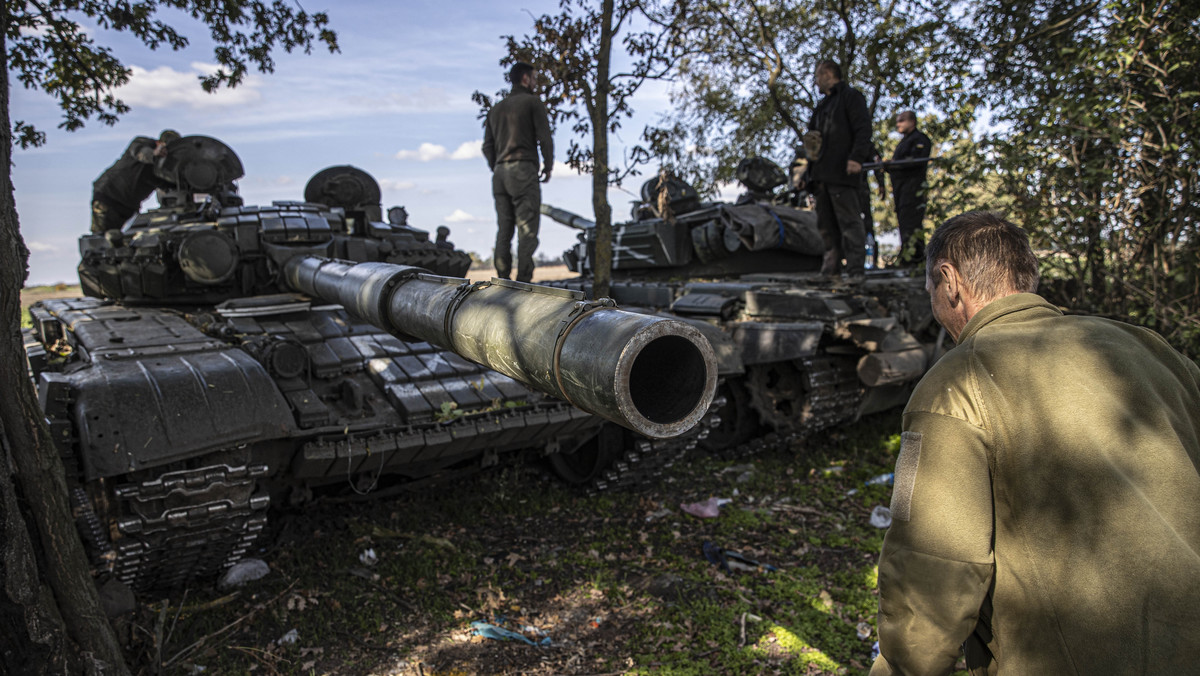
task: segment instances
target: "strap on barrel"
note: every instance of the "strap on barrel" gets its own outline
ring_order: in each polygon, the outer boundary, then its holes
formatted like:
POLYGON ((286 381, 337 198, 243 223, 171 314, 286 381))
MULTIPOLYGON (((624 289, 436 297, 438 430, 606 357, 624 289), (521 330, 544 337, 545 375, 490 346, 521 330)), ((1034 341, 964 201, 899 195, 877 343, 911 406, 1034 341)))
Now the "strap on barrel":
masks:
POLYGON ((562 383, 560 367, 561 354, 566 338, 582 318, 594 311, 603 308, 616 308, 616 302, 610 298, 604 298, 593 301, 579 301, 575 303, 569 314, 560 321, 560 326, 555 342, 553 360, 553 373, 556 385, 564 400, 576 408, 580 408, 576 403, 572 401, 562 383))
POLYGON ((470 293, 492 286, 490 281, 482 281, 473 283, 465 281, 457 287, 455 293, 449 302, 444 316, 443 325, 443 334, 448 342, 451 344, 446 347, 454 348, 454 341, 451 332, 451 325, 453 317, 462 303, 470 293))

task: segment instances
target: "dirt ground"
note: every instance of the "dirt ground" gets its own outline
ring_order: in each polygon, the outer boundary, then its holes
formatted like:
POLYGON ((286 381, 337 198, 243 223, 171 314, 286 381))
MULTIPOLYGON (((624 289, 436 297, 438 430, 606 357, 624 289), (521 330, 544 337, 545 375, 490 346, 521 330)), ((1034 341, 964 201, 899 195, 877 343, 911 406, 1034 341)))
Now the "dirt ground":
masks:
POLYGON ((20 293, 22 309, 36 302, 59 298, 76 297, 81 295, 80 287, 76 285, 59 284, 54 285, 29 287, 22 289, 20 293))
MULTIPOLYGON (((571 271, 564 265, 555 265, 551 266, 537 266, 534 271, 533 282, 537 283, 556 280, 567 279, 578 276, 577 274, 571 271)), ((468 273, 468 277, 473 281, 480 281, 490 279, 495 273, 493 268, 489 267, 484 268, 472 268, 468 273)))
POLYGON ((136 674, 281 674, 374 676, 561 675, 703 676, 713 674, 854 675, 869 668, 877 603, 874 568, 884 532, 868 523, 875 506, 887 504, 890 487, 863 483, 890 468, 898 442, 898 415, 865 420, 851 433, 820 434, 801 445, 734 462, 699 454, 673 466, 654 482, 631 491, 582 495, 549 476, 536 461, 381 500, 322 499, 304 509, 280 513, 257 555, 271 567, 267 577, 230 592, 197 587, 181 597, 144 599, 128 653, 136 674), (705 552, 708 542, 770 567, 723 570, 705 552), (684 505, 714 496, 728 499, 718 518, 702 519, 684 513, 684 505))

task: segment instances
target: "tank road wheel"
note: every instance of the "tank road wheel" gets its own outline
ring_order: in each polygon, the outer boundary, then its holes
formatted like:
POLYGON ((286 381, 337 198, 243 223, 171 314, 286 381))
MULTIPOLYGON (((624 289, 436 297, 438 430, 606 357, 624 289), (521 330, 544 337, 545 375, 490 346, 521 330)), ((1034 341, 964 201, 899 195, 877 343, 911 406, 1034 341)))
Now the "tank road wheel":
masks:
POLYGON ((716 411, 720 421, 718 426, 710 429, 706 438, 698 442, 701 448, 711 453, 718 453, 732 449, 748 441, 760 432, 761 426, 758 413, 752 408, 749 394, 744 383, 740 380, 724 380, 717 386, 716 399, 724 398, 724 402, 716 411))
POLYGON ((623 455, 627 441, 627 432, 616 424, 604 423, 597 433, 571 452, 551 454, 547 458, 553 471, 566 483, 574 485, 590 485, 617 460, 623 455))
POLYGON ((747 369, 746 385, 749 392, 750 407, 757 412, 764 424, 781 433, 798 430, 801 425, 800 417, 807 395, 802 374, 792 361, 750 366, 747 369))
POLYGON ((750 405, 759 415, 762 421, 780 433, 815 431, 854 419, 864 391, 856 372, 854 359, 823 356, 752 366, 747 369, 746 385, 750 396, 750 405))

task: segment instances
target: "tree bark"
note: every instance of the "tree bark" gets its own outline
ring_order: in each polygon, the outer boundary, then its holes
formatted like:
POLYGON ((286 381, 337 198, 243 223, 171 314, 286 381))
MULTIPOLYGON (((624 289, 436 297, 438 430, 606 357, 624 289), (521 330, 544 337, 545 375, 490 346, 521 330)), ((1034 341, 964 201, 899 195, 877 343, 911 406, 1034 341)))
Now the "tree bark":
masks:
POLYGON ((610 68, 613 27, 614 0, 603 0, 602 6, 600 47, 597 56, 597 73, 595 95, 595 104, 592 108, 593 148, 593 192, 592 199, 595 219, 596 239, 593 290, 593 298, 607 297, 610 293, 612 258, 612 233, 611 210, 607 197, 609 168, 608 155, 608 127, 609 121, 608 98, 610 87, 610 68))
MULTIPOLYGON (((7 170, 0 196, 0 377, 10 390, 0 397, 0 446, 4 451, 0 470, 0 533, 4 547, 0 579, 0 630, 5 636, 0 642, 6 665, 14 666, 14 673, 57 673, 128 674, 121 649, 103 611, 70 510, 64 468, 54 446, 29 379, 20 326, 20 291, 26 278, 29 253, 19 232, 11 173, 13 139, 9 108, 6 32, 0 34, 0 116, 4 139, 0 147, 0 161, 7 170)), ((6 5, 1 14, 6 28, 10 19, 6 5)))

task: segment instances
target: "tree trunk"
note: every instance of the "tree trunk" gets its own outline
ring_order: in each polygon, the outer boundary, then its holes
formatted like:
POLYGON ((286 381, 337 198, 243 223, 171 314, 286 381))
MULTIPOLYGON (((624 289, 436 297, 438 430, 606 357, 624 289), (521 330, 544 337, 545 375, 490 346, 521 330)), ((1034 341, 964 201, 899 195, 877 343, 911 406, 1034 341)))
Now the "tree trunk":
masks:
MULTIPOLYGON (((0 33, 0 120, 5 140, 0 145, 0 161, 7 170, 0 196, 0 379, 9 389, 0 399, 0 540, 4 546, 0 577, 0 650, 12 673, 55 673, 128 674, 119 644, 102 609, 70 511, 64 470, 31 387, 20 332, 20 291, 27 275, 28 251, 19 233, 11 176, 12 144, 5 34, 0 33)), ((9 25, 7 5, 3 11, 4 27, 9 25)))
POLYGON ((608 97, 611 84, 609 80, 612 37, 612 24, 614 9, 614 0, 603 0, 602 8, 600 45, 597 57, 597 74, 595 94, 595 104, 592 108, 593 146, 593 192, 592 199, 595 218, 596 244, 594 268, 593 298, 607 297, 610 292, 612 257, 612 233, 611 210, 607 197, 609 167, 608 156, 608 126, 609 122, 608 97))

